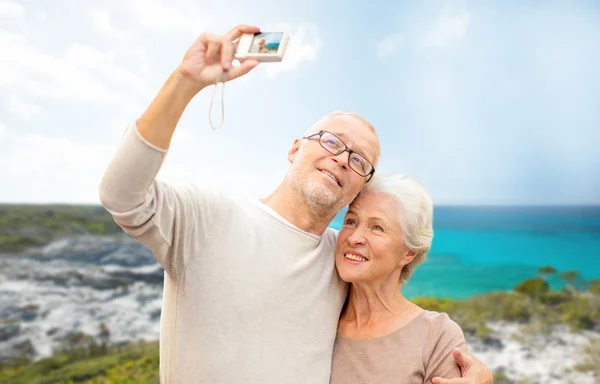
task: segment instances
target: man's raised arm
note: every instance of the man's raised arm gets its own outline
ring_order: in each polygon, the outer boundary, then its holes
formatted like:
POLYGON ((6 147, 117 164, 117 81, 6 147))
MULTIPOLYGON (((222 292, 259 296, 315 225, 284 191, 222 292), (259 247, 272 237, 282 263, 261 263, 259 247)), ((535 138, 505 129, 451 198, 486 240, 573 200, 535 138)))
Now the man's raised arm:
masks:
POLYGON ((175 128, 185 109, 194 96, 204 88, 224 79, 230 81, 247 73, 259 63, 253 60, 244 61, 239 67, 232 67, 232 63, 237 40, 242 34, 260 32, 258 27, 241 25, 236 27, 223 36, 219 36, 206 33, 201 34, 188 50, 181 63, 165 83, 149 107, 137 121, 137 127, 141 135, 150 143, 162 149, 168 149, 175 128), (227 71, 227 76, 223 78, 223 71, 227 71))
POLYGON ((255 61, 246 61, 236 68, 231 65, 237 40, 242 34, 258 32, 259 28, 241 25, 234 28, 223 36, 202 33, 186 52, 182 61, 169 77, 147 109, 126 131, 121 144, 107 168, 99 186, 99 194, 102 204, 112 215, 116 223, 150 249, 167 272, 176 274, 177 264, 170 257, 172 250, 185 234, 175 233, 174 228, 191 228, 185 222, 203 219, 194 216, 193 199, 198 199, 189 187, 178 189, 154 180, 169 149, 174 131, 185 109, 194 96, 204 88, 224 79, 230 81, 247 73, 259 63, 255 61), (227 76, 222 76, 226 70, 227 76))

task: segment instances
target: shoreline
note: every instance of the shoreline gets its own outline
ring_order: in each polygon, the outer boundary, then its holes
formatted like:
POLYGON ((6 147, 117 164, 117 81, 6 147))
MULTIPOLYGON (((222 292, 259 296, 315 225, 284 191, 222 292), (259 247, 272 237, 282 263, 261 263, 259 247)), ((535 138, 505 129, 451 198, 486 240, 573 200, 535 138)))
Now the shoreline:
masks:
MULTIPOLYGON (((97 207, 67 207, 62 211, 42 207, 24 207, 25 224, 11 223, 12 227, 2 227, 0 234, 0 361, 0 382, 32 382, 44 378, 87 378, 116 375, 115 380, 126 378, 125 373, 136 376, 130 365, 140 365, 139 373, 152 378, 157 367, 159 324, 164 273, 150 252, 113 224, 110 216, 97 207), (21 357, 22 368, 10 369, 6 364, 10 357, 21 357), (21 251, 7 253, 6 244, 24 246, 21 251), (149 340, 145 347, 135 346, 139 338, 149 340), (14 226, 32 224, 26 229, 14 226), (112 344, 122 345, 111 349, 112 344)), ((600 361, 586 360, 591 353, 600 356, 600 281, 585 281, 577 271, 557 271, 550 267, 541 267, 513 284, 508 290, 484 290, 469 297, 450 298, 446 295, 406 295, 409 299, 425 309, 446 313, 461 326, 473 353, 496 373, 496 384, 517 382, 524 376, 531 376, 528 382, 563 383, 572 381, 581 384, 600 378, 600 361), (563 289, 553 289, 552 280, 562 281, 563 289), (588 342, 591 352, 579 352, 588 342)), ((446 267, 457 264, 450 254, 445 261, 437 266, 438 272, 457 276, 446 267)), ((431 273, 423 264, 408 284, 418 283, 418 272, 431 273)), ((0 220, 13 220, 7 213, 0 213, 0 220)), ((476 284, 488 275, 481 275, 469 283, 476 284)), ((433 273, 430 279, 440 286, 440 279, 433 273)))
MULTIPOLYGON (((594 359, 600 359, 600 330, 584 330, 574 331, 564 324, 556 325, 548 329, 543 326, 535 330, 531 323, 520 323, 512 321, 486 321, 484 325, 490 329, 485 335, 470 334, 468 326, 465 330, 469 350, 493 371, 495 384, 520 383, 561 384, 565 383, 594 384, 600 377, 600 367, 594 359)), ((35 372, 51 377, 64 379, 70 378, 77 382, 85 382, 84 378, 91 380, 107 376, 115 380, 133 377, 124 375, 141 375, 145 377, 157 377, 158 363, 158 339, 119 341, 115 342, 96 337, 87 339, 83 338, 73 339, 73 345, 48 357, 32 362, 21 361, 16 367, 9 364, 0 367, 0 382, 15 383, 35 372), (72 366, 88 365, 88 371, 71 374, 72 366), (145 367, 140 371, 139 365, 143 363, 145 367), (138 367, 133 371, 127 371, 133 367, 138 367)), ((419 300, 434 300, 422 296, 419 300)), ((129 382, 146 382, 141 380, 129 382)))

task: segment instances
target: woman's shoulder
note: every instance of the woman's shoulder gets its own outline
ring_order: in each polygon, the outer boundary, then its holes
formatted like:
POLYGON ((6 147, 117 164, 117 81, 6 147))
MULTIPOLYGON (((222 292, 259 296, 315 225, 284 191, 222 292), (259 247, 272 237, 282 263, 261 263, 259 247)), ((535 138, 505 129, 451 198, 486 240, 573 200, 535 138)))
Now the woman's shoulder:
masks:
POLYGON ((422 338, 422 363, 425 368, 425 382, 430 382, 433 377, 439 376, 449 378, 460 378, 460 370, 452 355, 452 350, 458 348, 463 351, 466 350, 466 341, 461 327, 444 312, 440 312, 425 310, 421 317, 423 322, 427 323, 428 335, 422 338))
POLYGON ((447 313, 443 312, 439 312, 427 310, 423 310, 423 313, 421 317, 422 321, 426 323, 430 329, 431 333, 439 337, 443 335, 444 336, 449 336, 452 338, 459 338, 464 337, 463 331, 459 325, 455 321, 451 319, 447 313))

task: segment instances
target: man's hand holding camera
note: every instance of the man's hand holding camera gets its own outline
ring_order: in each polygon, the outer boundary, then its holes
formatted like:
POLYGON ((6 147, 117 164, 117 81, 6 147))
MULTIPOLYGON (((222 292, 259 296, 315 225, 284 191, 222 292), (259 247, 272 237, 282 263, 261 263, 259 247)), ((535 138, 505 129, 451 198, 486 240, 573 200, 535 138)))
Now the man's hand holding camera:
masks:
POLYGON ((145 112, 137 119, 136 123, 139 132, 146 141, 159 148, 168 149, 177 124, 189 102, 203 89, 216 83, 230 81, 246 74, 256 67, 259 61, 254 59, 242 60, 240 65, 235 68, 232 64, 239 40, 242 35, 260 32, 259 27, 244 25, 238 25, 224 35, 216 35, 209 33, 202 33, 187 50, 181 62, 169 77, 145 112))
POLYGON ((238 25, 223 35, 217 35, 205 32, 201 34, 185 53, 184 57, 176 70, 181 76, 190 81, 196 93, 200 91, 204 88, 220 82, 230 81, 246 74, 258 65, 259 61, 252 59, 243 60, 240 65, 235 68, 232 64, 239 40, 242 35, 261 32, 258 27, 246 25, 238 25))

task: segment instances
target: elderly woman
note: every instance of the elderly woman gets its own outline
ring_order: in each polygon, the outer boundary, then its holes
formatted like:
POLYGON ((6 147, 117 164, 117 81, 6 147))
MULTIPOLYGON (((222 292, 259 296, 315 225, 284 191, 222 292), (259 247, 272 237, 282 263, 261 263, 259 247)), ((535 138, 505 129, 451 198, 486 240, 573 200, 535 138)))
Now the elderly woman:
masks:
POLYGON ((342 279, 350 284, 348 300, 340 318, 334 350, 331 384, 372 383, 382 384, 393 383, 431 383, 434 377, 461 378, 461 371, 451 354, 454 347, 466 351, 466 342, 461 328, 445 314, 425 310, 412 303, 402 295, 400 287, 407 282, 417 265, 424 260, 432 241, 432 203, 428 194, 418 183, 404 176, 374 178, 350 205, 338 237, 336 256, 336 266, 342 279))

